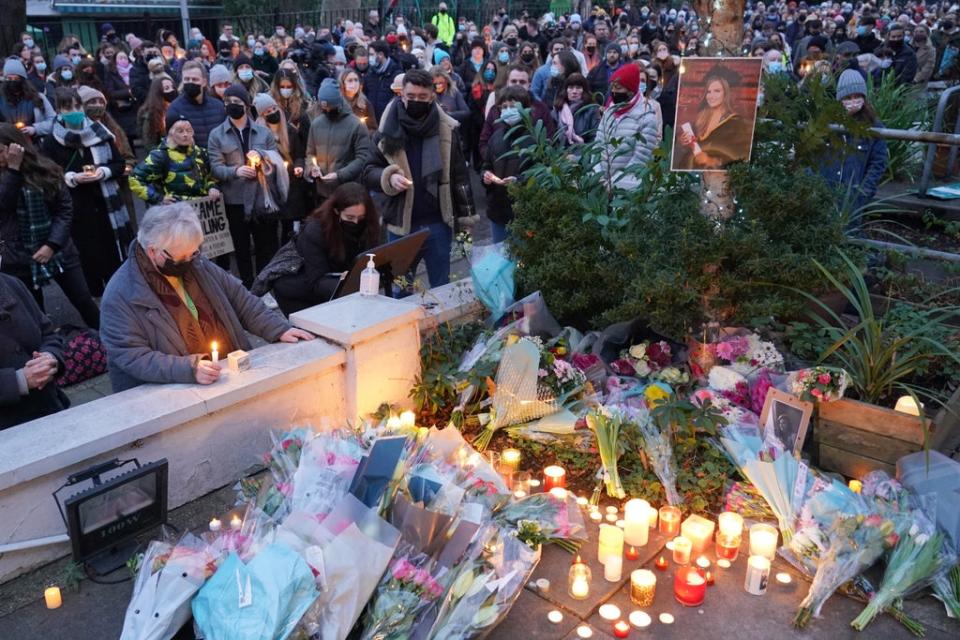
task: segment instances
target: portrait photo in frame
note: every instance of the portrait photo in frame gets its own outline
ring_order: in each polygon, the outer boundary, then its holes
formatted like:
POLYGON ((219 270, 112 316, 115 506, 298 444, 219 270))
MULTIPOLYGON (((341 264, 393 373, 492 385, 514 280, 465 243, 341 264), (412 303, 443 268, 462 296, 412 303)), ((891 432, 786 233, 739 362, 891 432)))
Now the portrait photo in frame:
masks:
POLYGON ((760 418, 761 430, 765 446, 775 445, 793 454, 796 459, 800 457, 806 435, 814 408, 813 403, 804 401, 798 397, 775 388, 770 388, 765 399, 760 418))

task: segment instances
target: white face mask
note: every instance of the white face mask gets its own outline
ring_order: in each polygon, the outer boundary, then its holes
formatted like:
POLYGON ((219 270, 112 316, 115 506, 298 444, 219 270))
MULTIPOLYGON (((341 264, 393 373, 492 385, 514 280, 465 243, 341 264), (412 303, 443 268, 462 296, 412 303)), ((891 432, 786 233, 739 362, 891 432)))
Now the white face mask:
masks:
POLYGON ((851 116, 859 112, 863 107, 865 103, 865 99, 861 97, 859 98, 844 98, 841 102, 844 107, 851 116))
POLYGON ((295 89, 291 88, 281 88, 279 91, 281 96, 284 98, 290 98, 293 94, 295 89))

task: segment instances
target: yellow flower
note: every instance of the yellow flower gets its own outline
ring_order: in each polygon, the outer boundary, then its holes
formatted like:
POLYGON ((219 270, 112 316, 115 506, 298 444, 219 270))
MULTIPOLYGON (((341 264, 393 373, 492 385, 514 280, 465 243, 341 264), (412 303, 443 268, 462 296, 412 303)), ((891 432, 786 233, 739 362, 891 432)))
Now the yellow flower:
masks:
POLYGON ((651 407, 665 401, 669 398, 669 394, 660 387, 656 385, 649 385, 644 392, 644 396, 647 402, 651 407))
POLYGON ((519 340, 519 336, 515 334, 510 334, 507 339, 506 344, 508 346, 515 344, 519 340))

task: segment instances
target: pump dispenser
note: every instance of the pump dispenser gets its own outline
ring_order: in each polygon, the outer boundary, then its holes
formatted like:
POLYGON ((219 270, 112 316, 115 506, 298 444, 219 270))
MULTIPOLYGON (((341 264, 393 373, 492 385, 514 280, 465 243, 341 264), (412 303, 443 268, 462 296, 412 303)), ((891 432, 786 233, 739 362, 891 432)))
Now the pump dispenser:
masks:
POLYGON ((361 272, 359 293, 364 296, 375 296, 379 294, 379 285, 380 275, 376 268, 374 261, 375 254, 366 254, 369 259, 366 268, 361 272))

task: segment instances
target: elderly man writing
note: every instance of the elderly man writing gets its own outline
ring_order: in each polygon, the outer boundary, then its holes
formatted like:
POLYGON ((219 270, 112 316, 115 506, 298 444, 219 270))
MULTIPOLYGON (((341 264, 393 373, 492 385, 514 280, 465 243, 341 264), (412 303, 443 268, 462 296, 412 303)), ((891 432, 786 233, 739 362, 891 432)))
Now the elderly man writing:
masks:
POLYGON ((279 313, 270 310, 234 277, 200 255, 203 234, 196 211, 187 202, 149 208, 141 222, 137 239, 131 246, 130 256, 110 280, 101 303, 101 336, 107 351, 112 387, 117 392, 145 383, 188 383, 211 384, 220 377, 220 365, 203 358, 215 340, 221 353, 252 348, 244 330, 270 341, 295 342, 314 339, 310 333, 291 327, 279 313))

